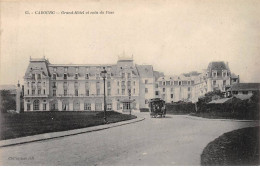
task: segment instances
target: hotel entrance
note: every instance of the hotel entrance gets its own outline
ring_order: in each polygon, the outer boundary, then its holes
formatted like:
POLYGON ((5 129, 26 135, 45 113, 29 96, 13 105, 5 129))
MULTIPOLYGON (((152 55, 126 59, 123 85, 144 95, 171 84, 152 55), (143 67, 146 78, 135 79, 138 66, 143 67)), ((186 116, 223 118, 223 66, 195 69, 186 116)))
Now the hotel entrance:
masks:
POLYGON ((123 102, 123 112, 130 112, 130 107, 131 109, 130 105, 131 107, 131 103, 129 102, 123 102))

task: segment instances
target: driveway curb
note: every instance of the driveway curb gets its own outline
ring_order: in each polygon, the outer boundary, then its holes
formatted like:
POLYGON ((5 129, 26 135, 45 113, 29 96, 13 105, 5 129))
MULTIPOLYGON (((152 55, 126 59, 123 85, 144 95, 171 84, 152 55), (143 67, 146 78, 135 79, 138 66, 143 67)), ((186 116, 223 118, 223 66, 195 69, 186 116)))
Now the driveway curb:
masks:
POLYGON ((34 142, 42 141, 47 140, 64 137, 69 136, 71 136, 86 133, 103 130, 111 128, 125 125, 138 122, 145 120, 145 118, 141 117, 137 117, 137 118, 130 120, 113 123, 102 125, 84 128, 65 131, 56 132, 40 134, 31 136, 22 137, 13 139, 3 140, 0 141, 0 149, 1 147, 5 147, 23 144, 34 142))
POLYGON ((189 115, 181 115, 179 116, 183 116, 183 117, 192 119, 197 120, 212 121, 229 121, 244 122, 259 122, 259 120, 243 120, 229 119, 212 119, 195 116, 189 115))

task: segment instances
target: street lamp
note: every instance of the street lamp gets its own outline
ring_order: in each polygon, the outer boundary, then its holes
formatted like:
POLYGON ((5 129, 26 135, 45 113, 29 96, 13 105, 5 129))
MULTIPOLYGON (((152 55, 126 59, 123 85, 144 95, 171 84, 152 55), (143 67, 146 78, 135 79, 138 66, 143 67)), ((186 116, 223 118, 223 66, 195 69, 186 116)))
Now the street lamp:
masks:
POLYGON ((106 92, 105 86, 105 82, 107 71, 106 72, 105 67, 103 67, 103 71, 101 71, 101 75, 103 79, 104 83, 104 122, 107 123, 106 112, 106 94, 105 90, 106 92))

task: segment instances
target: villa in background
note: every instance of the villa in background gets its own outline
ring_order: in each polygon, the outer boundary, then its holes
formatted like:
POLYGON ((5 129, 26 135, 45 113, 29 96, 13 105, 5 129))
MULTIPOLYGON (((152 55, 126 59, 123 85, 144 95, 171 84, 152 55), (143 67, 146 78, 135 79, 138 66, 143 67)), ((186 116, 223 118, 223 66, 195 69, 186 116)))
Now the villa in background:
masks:
POLYGON ((118 59, 116 64, 97 65, 81 64, 51 64, 46 58, 34 59, 30 58, 30 62, 24 77, 24 111, 50 111, 54 110, 61 111, 99 111, 103 110, 104 104, 103 100, 104 94, 104 84, 101 76, 101 72, 104 68, 107 72, 106 77, 106 96, 107 110, 114 110, 124 112, 128 112, 130 109, 134 111, 144 108, 148 108, 149 99, 156 98, 163 98, 167 103, 181 101, 196 102, 199 97, 210 91, 220 89, 223 93, 229 88, 231 84, 239 82, 239 77, 232 74, 227 64, 223 62, 211 62, 206 70, 200 73, 196 72, 189 73, 178 76, 165 76, 162 72, 154 71, 152 65, 140 65, 134 64, 133 57, 128 57, 124 55, 118 59))

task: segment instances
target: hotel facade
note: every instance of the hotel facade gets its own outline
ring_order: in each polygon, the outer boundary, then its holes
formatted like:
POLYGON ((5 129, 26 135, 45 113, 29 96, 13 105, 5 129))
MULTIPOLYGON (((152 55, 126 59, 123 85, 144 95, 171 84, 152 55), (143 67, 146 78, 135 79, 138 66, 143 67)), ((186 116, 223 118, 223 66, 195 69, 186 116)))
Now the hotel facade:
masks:
POLYGON ((68 64, 52 64, 45 58, 36 59, 30 58, 30 62, 26 71, 24 78, 24 111, 100 111, 104 109, 104 82, 101 73, 104 69, 107 71, 105 81, 106 104, 107 110, 113 110, 121 112, 138 111, 143 108, 148 108, 149 99, 156 98, 162 98, 168 103, 182 101, 191 102, 195 102, 207 92, 219 89, 224 93, 232 83, 239 83, 239 77, 232 75, 227 63, 221 62, 214 62, 210 63, 207 69, 200 73, 194 72, 177 76, 165 76, 160 72, 154 71, 152 65, 140 65, 134 64, 133 58, 120 57, 116 64, 106 65, 68 64))

